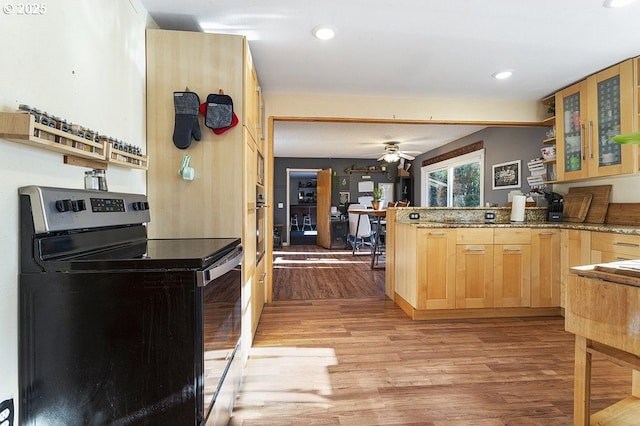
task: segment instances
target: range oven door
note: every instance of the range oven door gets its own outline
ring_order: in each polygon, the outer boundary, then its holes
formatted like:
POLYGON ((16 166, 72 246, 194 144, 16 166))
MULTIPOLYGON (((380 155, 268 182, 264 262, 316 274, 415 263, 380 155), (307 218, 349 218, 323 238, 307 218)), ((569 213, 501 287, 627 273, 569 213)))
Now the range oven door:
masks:
POLYGON ((240 264, 243 258, 243 251, 239 248, 213 267, 200 273, 199 283, 202 283, 201 291, 202 297, 201 311, 202 325, 202 369, 200 390, 202 397, 198 404, 204 420, 203 424, 225 424, 218 419, 229 417, 235 395, 228 399, 222 389, 226 381, 234 381, 231 365, 234 360, 241 333, 241 269, 240 264), (214 418, 218 420, 212 422, 214 418))

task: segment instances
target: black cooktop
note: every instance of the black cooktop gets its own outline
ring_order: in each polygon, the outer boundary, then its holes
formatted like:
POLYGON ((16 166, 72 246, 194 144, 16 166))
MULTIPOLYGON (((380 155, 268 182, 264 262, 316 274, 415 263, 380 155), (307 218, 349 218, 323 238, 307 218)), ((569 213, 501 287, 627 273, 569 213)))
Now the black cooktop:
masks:
POLYGON ((151 269, 191 269, 196 270, 206 268, 232 251, 241 243, 239 238, 195 238, 191 239, 150 239, 139 243, 54 260, 45 262, 46 270, 67 270, 71 271, 90 270, 151 269))

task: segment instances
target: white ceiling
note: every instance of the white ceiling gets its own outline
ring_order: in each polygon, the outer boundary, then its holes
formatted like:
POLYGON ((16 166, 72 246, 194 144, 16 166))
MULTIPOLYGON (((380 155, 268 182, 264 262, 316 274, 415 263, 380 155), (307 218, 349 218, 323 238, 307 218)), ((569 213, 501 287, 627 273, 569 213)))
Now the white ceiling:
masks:
MULTIPOLYGON (((264 94, 324 94, 505 100, 535 100, 607 66, 640 54, 640 1, 621 9, 602 8, 603 0, 327 0, 319 1, 299 0, 140 0, 161 28, 241 34, 247 35, 264 94), (331 41, 320 41, 311 36, 311 29, 318 24, 331 24, 337 28, 338 35, 331 41), (490 74, 502 69, 514 69, 513 78, 497 82, 490 74)), ((275 129, 275 155, 291 157, 350 157, 377 158, 382 151, 382 143, 389 140, 401 141, 400 150, 424 152, 436 146, 477 131, 480 127, 418 125, 278 122, 275 129)))

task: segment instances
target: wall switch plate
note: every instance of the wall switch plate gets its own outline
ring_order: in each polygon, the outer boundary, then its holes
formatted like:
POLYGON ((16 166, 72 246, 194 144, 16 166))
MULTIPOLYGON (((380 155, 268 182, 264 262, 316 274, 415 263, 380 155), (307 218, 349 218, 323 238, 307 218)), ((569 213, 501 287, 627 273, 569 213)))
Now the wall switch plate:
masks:
POLYGON ((284 205, 282 202, 279 202, 277 205, 278 208, 281 209, 285 206, 284 205))
POLYGON ((13 399, 9 399, 1 402, 0 405, 0 426, 13 426, 14 412, 14 406, 13 399))
POLYGON ((410 213, 409 215, 409 219, 419 219, 421 214, 413 212, 415 213, 410 213))
POLYGON ((485 220, 495 220, 495 213, 493 212, 485 212, 484 216, 485 220))

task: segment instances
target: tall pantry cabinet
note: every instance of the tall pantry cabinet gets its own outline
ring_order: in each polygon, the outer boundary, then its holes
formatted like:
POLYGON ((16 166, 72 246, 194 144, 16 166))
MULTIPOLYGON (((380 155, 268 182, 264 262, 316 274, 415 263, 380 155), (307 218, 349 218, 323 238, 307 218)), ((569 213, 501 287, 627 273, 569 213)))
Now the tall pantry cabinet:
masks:
MULTIPOLYGON (((242 326, 242 345, 245 358, 253 337, 265 299, 267 254, 257 266, 257 240, 256 190, 267 182, 258 183, 259 154, 264 159, 269 158, 263 144, 258 80, 251 58, 247 41, 243 36, 149 29, 146 36, 147 60, 147 142, 149 157, 153 159, 148 168, 148 197, 153 209, 148 231, 151 238, 200 238, 241 237, 245 255, 242 268, 243 283, 242 294, 243 311, 242 326), (220 91, 232 97, 234 109, 239 121, 238 125, 219 135, 205 126, 203 116, 198 116, 202 136, 200 141, 193 140, 187 149, 178 149, 173 142, 174 116, 173 92, 190 91, 198 94, 202 104, 209 95, 220 91), (183 180, 178 171, 187 153, 195 173, 194 180, 183 180)), ((261 174, 269 166, 269 162, 263 160, 261 174)), ((265 246, 270 240, 263 238, 265 246)))

